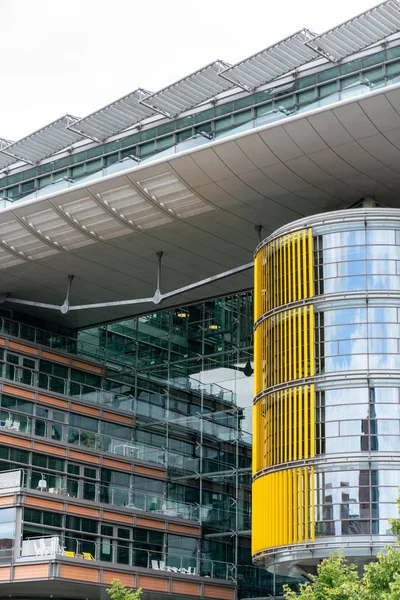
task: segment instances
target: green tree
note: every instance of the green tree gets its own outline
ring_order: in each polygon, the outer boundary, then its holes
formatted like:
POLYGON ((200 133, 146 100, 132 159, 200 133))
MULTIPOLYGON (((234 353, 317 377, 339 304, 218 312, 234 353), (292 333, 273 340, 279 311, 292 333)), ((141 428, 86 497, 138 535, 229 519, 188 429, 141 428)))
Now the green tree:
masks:
POLYGON ((107 588, 107 592, 112 600, 141 600, 142 592, 142 588, 139 588, 136 590, 131 589, 123 585, 119 579, 114 579, 111 583, 111 588, 107 588))
MULTIPOLYGON (((319 564, 317 568, 317 576, 310 575, 310 582, 299 585, 299 594, 285 586, 285 600, 294 600, 298 598, 305 600, 400 600, 400 550, 392 546, 388 546, 385 553, 378 553, 376 561, 368 563, 364 568, 362 576, 359 575, 356 565, 350 563, 346 560, 341 551, 336 552, 319 564)), ((397 542, 400 546, 400 518, 390 520, 392 530, 397 536, 397 542)), ((400 498, 398 504, 400 515, 400 498)))

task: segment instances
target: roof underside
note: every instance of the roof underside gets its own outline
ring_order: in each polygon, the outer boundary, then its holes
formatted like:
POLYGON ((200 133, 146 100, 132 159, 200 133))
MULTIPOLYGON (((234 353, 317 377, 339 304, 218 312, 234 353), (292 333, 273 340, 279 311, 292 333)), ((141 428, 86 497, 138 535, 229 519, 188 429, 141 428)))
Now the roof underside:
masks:
MULTIPOLYGON (((74 274, 70 299, 72 305, 125 300, 153 296, 156 288, 158 251, 163 251, 161 291, 168 292, 252 261, 253 251, 259 241, 255 226, 262 225, 263 238, 284 224, 304 216, 348 207, 363 197, 372 197, 388 207, 400 207, 400 89, 398 85, 302 115, 294 117, 144 166, 140 165, 130 170, 46 197, 16 204, 0 212, 0 291, 16 298, 61 305, 64 300, 69 275, 74 274)), ((38 316, 76 328, 155 310, 159 305, 143 303, 138 305, 75 311, 67 314, 30 307, 25 309, 38 316)), ((168 299, 160 307, 174 306, 253 287, 251 269, 168 299)), ((10 304, 19 311, 26 308, 10 304)))

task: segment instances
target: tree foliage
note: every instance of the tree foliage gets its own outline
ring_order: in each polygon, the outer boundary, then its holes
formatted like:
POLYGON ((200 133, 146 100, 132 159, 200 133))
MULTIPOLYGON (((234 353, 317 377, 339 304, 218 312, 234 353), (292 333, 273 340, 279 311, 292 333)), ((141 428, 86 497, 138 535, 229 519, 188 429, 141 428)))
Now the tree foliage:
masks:
MULTIPOLYGON (((336 552, 319 564, 317 568, 317 576, 310 575, 310 582, 299 585, 299 593, 291 590, 285 585, 285 600, 294 600, 299 598, 305 600, 400 600, 400 550, 392 546, 388 546, 385 553, 378 553, 376 561, 368 563, 364 568, 363 574, 359 575, 357 567, 346 560, 341 551, 336 552)), ((400 546, 400 518, 390 520, 393 532, 398 536, 397 542, 400 546)), ((400 515, 400 498, 398 502, 400 515)))
POLYGON ((111 599, 112 600, 141 600, 142 592, 142 588, 139 588, 136 590, 131 589, 123 585, 119 579, 113 579, 111 583, 111 588, 107 588, 107 592, 111 599))

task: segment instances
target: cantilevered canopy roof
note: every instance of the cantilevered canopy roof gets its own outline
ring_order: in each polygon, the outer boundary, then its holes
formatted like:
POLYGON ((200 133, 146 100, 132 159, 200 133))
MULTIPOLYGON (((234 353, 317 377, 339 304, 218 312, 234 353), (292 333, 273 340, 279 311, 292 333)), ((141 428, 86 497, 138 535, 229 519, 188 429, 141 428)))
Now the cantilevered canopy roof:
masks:
POLYGON ((74 275, 69 300, 71 306, 119 302, 120 306, 73 310, 65 314, 35 306, 21 306, 10 302, 9 307, 31 312, 37 316, 73 327, 81 327, 155 310, 154 298, 157 279, 158 252, 163 252, 160 290, 166 295, 161 308, 174 306, 252 288, 252 270, 237 272, 227 278, 208 281, 200 288, 190 287, 197 282, 250 263, 259 238, 257 228, 261 225, 263 238, 285 224, 302 217, 326 211, 347 208, 362 198, 369 197, 388 207, 400 208, 400 89, 397 85, 286 119, 147 164, 141 164, 126 171, 73 187, 53 195, 15 204, 0 211, 0 292, 18 299, 61 306, 65 298, 70 274, 74 275), (120 303, 141 298, 149 299, 135 304, 120 303), (178 295, 167 295, 184 287, 178 295))
POLYGON ((156 111, 140 103, 140 101, 150 96, 151 93, 139 88, 134 91, 115 101, 93 113, 77 121, 68 127, 72 130, 76 131, 97 141, 102 141, 125 130, 137 124, 146 118, 156 114, 156 111))
POLYGON ((220 60, 217 60, 171 85, 149 96, 141 101, 144 104, 167 116, 174 116, 212 98, 221 93, 233 87, 233 83, 226 80, 220 77, 221 71, 227 68, 229 64, 220 60))
POLYGON ((30 163, 36 163, 83 139, 82 135, 72 131, 67 128, 71 124, 76 122, 78 118, 66 115, 51 123, 45 127, 9 145, 3 152, 17 159, 30 163))
POLYGON ((337 61, 353 54, 399 31, 400 27, 400 0, 387 0, 334 28, 307 41, 308 46, 326 57, 330 60, 337 61))
POLYGON ((267 83, 313 60, 318 57, 318 53, 304 44, 313 38, 313 34, 305 28, 283 40, 224 70, 221 75, 236 85, 247 90, 251 90, 267 83))

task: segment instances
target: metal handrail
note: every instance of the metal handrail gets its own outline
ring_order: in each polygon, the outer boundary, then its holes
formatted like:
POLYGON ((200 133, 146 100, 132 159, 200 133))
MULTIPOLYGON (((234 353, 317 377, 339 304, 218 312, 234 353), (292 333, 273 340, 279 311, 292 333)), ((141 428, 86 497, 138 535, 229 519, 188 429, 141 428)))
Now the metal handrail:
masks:
MULTIPOLYGON (((198 576, 236 581, 236 566, 232 563, 199 557, 187 557, 175 553, 151 550, 130 546, 131 542, 127 542, 128 546, 116 544, 110 539, 111 547, 111 558, 118 557, 118 551, 123 549, 125 554, 128 549, 128 562, 119 563, 123 565, 136 566, 159 571, 186 574, 193 576, 198 576)), ((56 530, 54 535, 28 537, 26 541, 36 541, 53 539, 58 537, 58 542, 56 555, 65 556, 66 548, 72 545, 74 549, 69 551, 75 555, 68 558, 80 558, 84 560, 93 560, 118 564, 117 560, 105 561, 101 556, 102 542, 98 540, 90 541, 66 534, 57 535, 56 530), (87 557, 82 553, 86 553, 87 557)), ((35 556, 43 559, 43 555, 35 556)))

